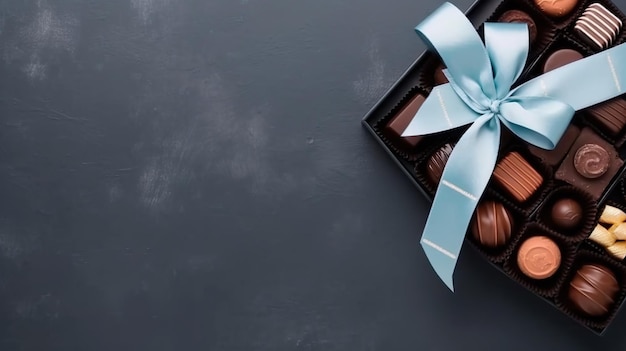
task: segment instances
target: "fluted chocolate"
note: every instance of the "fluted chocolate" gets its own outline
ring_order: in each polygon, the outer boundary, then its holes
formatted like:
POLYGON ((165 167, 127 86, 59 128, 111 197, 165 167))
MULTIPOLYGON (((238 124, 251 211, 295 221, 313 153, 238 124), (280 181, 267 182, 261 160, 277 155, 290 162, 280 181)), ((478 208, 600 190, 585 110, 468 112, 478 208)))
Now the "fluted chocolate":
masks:
POLYGON ((616 136, 626 125, 626 100, 621 98, 617 98, 594 106, 585 110, 586 113, 591 121, 606 133, 612 136, 616 136))
POLYGON ((619 284, 613 272, 608 268, 602 265, 596 264, 586 264, 578 270, 569 285, 568 298, 574 308, 585 315, 595 317, 606 315, 610 310, 616 299, 619 291, 619 284))
POLYGON ((493 173, 493 177, 495 181, 503 190, 514 198, 517 202, 523 202, 530 198, 539 188, 543 182, 543 177, 517 152, 511 152, 498 163, 493 173))
POLYGON ((555 202, 552 207, 551 214, 551 219, 554 225, 561 229, 569 230, 577 228, 581 224, 583 217, 583 210, 580 204, 576 200, 569 198, 564 198, 555 202))
POLYGON ((480 203, 475 211, 473 220, 471 226, 471 231, 474 239, 482 245, 489 248, 498 248, 504 246, 510 240, 513 228, 513 220, 511 214, 502 203, 494 201, 488 200, 480 203))
POLYGON ((429 179, 433 185, 438 185, 449 157, 453 150, 454 146, 450 143, 446 143, 446 144, 432 154, 429 159, 426 166, 427 170, 427 174, 429 179))

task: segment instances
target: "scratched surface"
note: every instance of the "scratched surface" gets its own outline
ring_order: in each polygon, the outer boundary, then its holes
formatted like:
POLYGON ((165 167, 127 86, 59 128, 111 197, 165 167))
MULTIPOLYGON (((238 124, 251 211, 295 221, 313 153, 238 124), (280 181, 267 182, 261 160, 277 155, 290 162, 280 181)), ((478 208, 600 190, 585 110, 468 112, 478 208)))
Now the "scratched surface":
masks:
MULTIPOLYGON (((493 270, 471 250, 464 251, 456 277, 457 293, 451 295, 433 274, 417 244, 429 206, 359 124, 360 119, 424 48, 411 28, 441 1, 233 0, 0 0, 0 350, 153 350, 448 350, 465 349, 551 350, 624 349, 626 313, 622 313, 604 339, 597 338, 493 270)), ((467 9, 470 0, 457 0, 455 4, 467 9)))

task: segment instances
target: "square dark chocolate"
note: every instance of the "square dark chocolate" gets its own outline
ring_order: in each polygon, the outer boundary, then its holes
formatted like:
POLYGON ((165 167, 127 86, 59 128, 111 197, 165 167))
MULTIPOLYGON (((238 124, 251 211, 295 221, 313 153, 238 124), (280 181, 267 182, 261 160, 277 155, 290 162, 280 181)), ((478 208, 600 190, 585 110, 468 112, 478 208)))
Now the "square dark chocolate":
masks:
POLYGON ((557 171, 555 177, 585 191, 595 199, 599 199, 603 194, 611 181, 621 168, 623 163, 613 145, 606 141, 589 128, 584 128, 575 142, 557 171))
POLYGON ((389 137, 396 141, 400 142, 405 148, 415 148, 417 145, 423 138, 422 136, 403 137, 401 136, 408 126, 417 112, 425 101, 426 97, 421 94, 417 94, 402 108, 398 114, 392 118, 390 122, 386 125, 385 130, 389 137))

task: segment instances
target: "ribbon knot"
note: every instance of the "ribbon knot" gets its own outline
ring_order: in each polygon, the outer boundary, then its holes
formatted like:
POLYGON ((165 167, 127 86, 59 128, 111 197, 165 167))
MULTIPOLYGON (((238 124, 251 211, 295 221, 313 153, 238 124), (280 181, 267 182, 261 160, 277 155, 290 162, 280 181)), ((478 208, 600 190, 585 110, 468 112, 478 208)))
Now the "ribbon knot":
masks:
POLYGON ((494 114, 495 115, 499 115, 500 113, 500 106, 502 101, 500 100, 493 100, 490 105, 489 108, 490 112, 494 114))
POLYGON ((437 51, 447 68, 444 72, 450 83, 435 87, 403 134, 405 137, 436 133, 471 124, 450 155, 437 190, 421 241, 424 250, 431 264, 441 279, 453 290, 453 274, 466 232, 476 206, 490 179, 497 160, 502 124, 526 142, 545 149, 554 149, 577 110, 588 107, 622 94, 620 80, 626 81, 626 43, 546 73, 511 90, 513 84, 523 72, 529 51, 528 29, 525 24, 503 23, 486 23, 484 27, 484 44, 472 25, 462 12, 449 3, 445 3, 415 28, 417 32, 433 51, 437 51))

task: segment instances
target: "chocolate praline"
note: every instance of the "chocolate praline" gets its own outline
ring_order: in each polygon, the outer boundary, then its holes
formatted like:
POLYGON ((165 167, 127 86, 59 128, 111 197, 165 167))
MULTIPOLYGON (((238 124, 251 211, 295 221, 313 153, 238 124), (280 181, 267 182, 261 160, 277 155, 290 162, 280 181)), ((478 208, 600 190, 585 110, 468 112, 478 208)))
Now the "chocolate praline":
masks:
POLYGON ((596 317, 606 315, 614 303, 619 291, 619 284, 613 272, 608 268, 602 265, 596 264, 585 264, 576 273, 569 285, 568 299, 577 310, 589 316, 596 317))
POLYGON ((540 187, 543 183, 543 178, 518 152, 513 151, 503 158, 496 166, 493 173, 493 179, 505 192, 514 198, 517 202, 523 202, 529 199, 540 187))
POLYGON ((498 248, 503 246, 510 240, 513 228, 513 220, 511 214, 502 203, 489 200, 479 204, 475 211, 474 217, 471 226, 471 231, 474 239, 484 246, 490 248, 498 248))
POLYGON ((437 185, 440 180, 449 157, 453 150, 453 144, 447 143, 432 154, 429 159, 426 166, 426 170, 428 177, 430 181, 433 185, 437 185))
POLYGON ((578 0, 534 0, 535 3, 539 8, 542 12, 549 16, 554 17, 562 17, 572 12, 578 3, 578 0))
POLYGON ((551 219, 554 224, 561 229, 567 229, 565 230, 573 229, 579 226, 583 217, 583 210, 580 204, 576 200, 569 198, 564 198, 555 202, 552 207, 551 214, 551 219))

